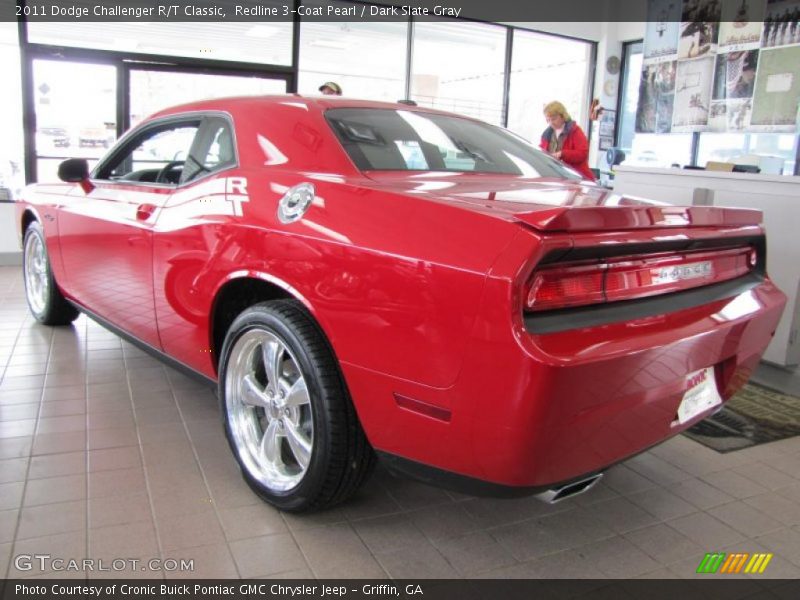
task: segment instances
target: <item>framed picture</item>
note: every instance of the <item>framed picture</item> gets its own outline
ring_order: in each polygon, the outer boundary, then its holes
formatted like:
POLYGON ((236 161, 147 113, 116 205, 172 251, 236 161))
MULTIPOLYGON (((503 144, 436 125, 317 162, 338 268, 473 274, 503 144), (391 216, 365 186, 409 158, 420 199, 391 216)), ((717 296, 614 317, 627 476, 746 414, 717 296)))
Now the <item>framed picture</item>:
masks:
POLYGON ((606 109, 600 114, 599 134, 601 137, 609 137, 613 138, 615 133, 616 115, 616 111, 606 109))
POLYGON ((604 151, 614 146, 614 140, 613 136, 605 136, 601 135, 599 138, 599 150, 604 151))

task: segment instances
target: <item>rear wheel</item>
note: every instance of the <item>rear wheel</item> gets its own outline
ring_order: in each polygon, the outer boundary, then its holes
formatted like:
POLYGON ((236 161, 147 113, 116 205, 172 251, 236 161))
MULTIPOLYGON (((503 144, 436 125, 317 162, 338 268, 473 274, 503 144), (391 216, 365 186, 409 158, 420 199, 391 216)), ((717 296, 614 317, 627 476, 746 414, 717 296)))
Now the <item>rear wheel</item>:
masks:
POLYGON ((76 319, 79 313, 62 295, 57 285, 52 272, 41 226, 38 222, 34 221, 28 227, 24 235, 23 266, 23 271, 27 303, 32 314, 40 322, 46 325, 67 325, 76 319))
POLYGON ((283 510, 298 511, 321 509, 345 500, 356 491, 370 473, 375 459, 358 420, 334 356, 317 324, 297 301, 277 300, 254 305, 237 317, 229 329, 222 349, 219 390, 227 437, 247 482, 261 497, 283 510))

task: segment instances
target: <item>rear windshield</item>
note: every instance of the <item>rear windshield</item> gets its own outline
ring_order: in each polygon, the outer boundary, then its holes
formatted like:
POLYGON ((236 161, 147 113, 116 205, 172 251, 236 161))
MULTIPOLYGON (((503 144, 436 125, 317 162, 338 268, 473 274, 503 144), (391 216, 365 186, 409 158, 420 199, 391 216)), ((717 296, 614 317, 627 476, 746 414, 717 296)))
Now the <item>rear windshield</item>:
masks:
POLYGON ((433 171, 444 171, 504 174, 529 177, 554 177, 580 180, 581 176, 525 141, 498 127, 468 119, 396 109, 347 109, 330 109, 325 115, 346 151, 360 170, 433 171))

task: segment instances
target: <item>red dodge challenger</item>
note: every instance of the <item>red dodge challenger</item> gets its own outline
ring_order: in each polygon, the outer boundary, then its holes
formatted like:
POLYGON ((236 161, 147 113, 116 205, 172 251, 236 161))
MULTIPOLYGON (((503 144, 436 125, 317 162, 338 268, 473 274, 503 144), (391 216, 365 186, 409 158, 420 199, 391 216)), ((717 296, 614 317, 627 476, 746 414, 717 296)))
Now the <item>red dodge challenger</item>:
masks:
POLYGON ((494 494, 540 493, 551 502, 588 489, 607 467, 660 443, 711 414, 747 380, 776 328, 786 299, 765 273, 765 239, 758 210, 666 206, 614 194, 593 184, 509 132, 473 119, 411 106, 326 97, 276 96, 203 101, 162 111, 127 133, 90 172, 84 159, 68 159, 59 168, 61 183, 30 186, 15 208, 24 251, 24 281, 30 311, 44 325, 66 325, 83 312, 129 340, 218 386, 225 432, 247 483, 267 501, 289 512, 322 508, 348 498, 366 479, 378 455, 393 470, 456 489, 494 494))

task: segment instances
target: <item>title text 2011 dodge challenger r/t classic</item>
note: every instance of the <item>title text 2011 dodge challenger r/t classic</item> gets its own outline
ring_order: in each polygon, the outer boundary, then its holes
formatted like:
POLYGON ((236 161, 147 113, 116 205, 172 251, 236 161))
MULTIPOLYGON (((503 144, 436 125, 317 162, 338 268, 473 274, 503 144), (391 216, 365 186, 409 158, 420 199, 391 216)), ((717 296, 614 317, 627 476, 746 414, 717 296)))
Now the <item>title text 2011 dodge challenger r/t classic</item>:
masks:
POLYGON ((23 248, 26 295, 32 314, 45 325, 67 325, 82 311, 131 340, 217 384, 225 432, 247 483, 266 500, 287 511, 322 508, 348 498, 365 479, 378 455, 394 470, 459 489, 501 494, 540 492, 553 501, 589 488, 605 468, 657 444, 711 414, 747 380, 775 329, 786 299, 765 273, 765 239, 758 210, 669 206, 615 195, 591 183, 505 130, 471 119, 410 106, 343 99, 284 96, 205 101, 161 111, 127 133, 89 173, 86 161, 71 158, 60 166, 61 183, 30 186, 16 208, 23 248))

